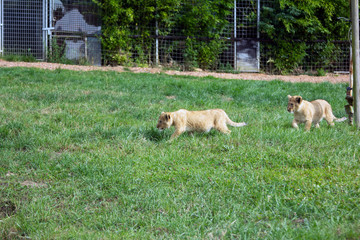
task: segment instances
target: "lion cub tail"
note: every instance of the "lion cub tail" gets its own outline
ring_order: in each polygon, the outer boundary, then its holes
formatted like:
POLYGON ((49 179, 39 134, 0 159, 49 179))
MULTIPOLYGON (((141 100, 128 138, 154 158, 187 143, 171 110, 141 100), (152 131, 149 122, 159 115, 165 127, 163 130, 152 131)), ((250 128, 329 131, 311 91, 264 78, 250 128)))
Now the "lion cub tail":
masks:
POLYGON ((233 122, 226 114, 226 124, 227 124, 234 127, 242 127, 248 125, 244 122, 240 122, 242 123, 233 122))
POLYGON ((337 122, 342 122, 346 120, 347 118, 346 117, 338 118, 334 117, 334 121, 337 122))

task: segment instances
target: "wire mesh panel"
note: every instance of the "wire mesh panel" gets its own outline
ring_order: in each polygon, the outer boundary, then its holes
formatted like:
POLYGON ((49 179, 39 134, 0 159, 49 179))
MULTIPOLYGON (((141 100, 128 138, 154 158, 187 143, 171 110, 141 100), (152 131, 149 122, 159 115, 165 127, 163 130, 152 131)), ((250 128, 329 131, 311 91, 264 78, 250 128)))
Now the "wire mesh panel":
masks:
POLYGON ((53 21, 52 26, 54 27, 53 34, 54 39, 52 43, 53 57, 58 58, 53 60, 59 60, 59 58, 65 58, 77 62, 85 61, 95 65, 101 65, 101 45, 99 37, 101 32, 100 19, 98 14, 98 10, 92 0, 55 0, 52 10, 53 21))
POLYGON ((236 15, 235 19, 236 31, 235 41, 236 61, 236 70, 244 72, 259 72, 259 41, 257 40, 258 34, 258 8, 261 1, 245 0, 241 1, 236 1, 236 15))
POLYGON ((190 62, 185 60, 186 56, 186 39, 181 37, 166 37, 164 38, 160 38, 159 41, 159 57, 160 63, 164 66, 182 70, 187 70, 190 66, 189 67, 190 62))
POLYGON ((3 48, 4 54, 31 55, 39 59, 43 59, 43 41, 42 37, 43 17, 43 0, 3 0, 3 48))
MULTIPOLYGON (((37 58, 53 62, 103 64, 119 64, 143 66, 159 65, 181 70, 189 70, 197 68, 219 71, 230 71, 253 72, 263 71, 269 73, 279 73, 278 59, 278 46, 267 37, 265 33, 261 36, 259 32, 260 16, 271 19, 266 15, 275 4, 275 0, 232 0, 226 8, 226 14, 222 15, 221 20, 225 20, 221 28, 213 27, 207 22, 199 22, 197 26, 189 26, 194 29, 190 32, 187 23, 182 16, 194 14, 193 9, 207 7, 198 1, 184 0, 173 13, 169 21, 157 21, 156 14, 148 22, 144 21, 150 16, 139 17, 139 22, 134 22, 133 26, 129 26, 128 49, 103 50, 100 39, 101 33, 101 23, 100 10, 93 0, 0 0, 0 54, 31 55, 37 58)), ((329 72, 346 72, 349 68, 349 41, 328 41, 319 39, 313 42, 306 43, 304 56, 289 71, 293 73, 316 73, 319 69, 329 72)), ((211 10, 211 14, 219 14, 218 11, 211 10)), ((213 4, 212 0, 206 4, 213 4)))
POLYGON ((335 40, 334 44, 335 48, 334 49, 331 53, 332 57, 331 60, 330 69, 328 69, 324 68, 330 72, 349 72, 350 66, 350 45, 351 43, 347 41, 340 41, 336 42, 335 40))
MULTIPOLYGON (((305 56, 296 68, 291 70, 293 74, 308 74, 315 75, 319 73, 319 71, 332 72, 337 72, 346 73, 349 71, 350 61, 350 43, 347 41, 332 41, 328 42, 324 41, 316 41, 312 42, 306 42, 306 52, 305 56)), ((275 45, 272 41, 265 41, 261 43, 261 59, 260 64, 261 70, 265 72, 270 74, 277 73, 276 66, 275 57, 272 50, 275 45)))
MULTIPOLYGON (((232 71, 236 70, 246 72, 259 72, 259 52, 258 31, 258 23, 259 19, 258 14, 258 1, 248 0, 238 0, 233 2, 236 7, 225 17, 228 23, 221 31, 217 33, 220 38, 215 44, 214 37, 198 37, 205 35, 200 32, 196 36, 196 33, 190 36, 186 35, 188 31, 183 28, 182 24, 177 24, 175 19, 173 21, 177 27, 169 29, 159 27, 158 32, 160 32, 159 36, 153 36, 154 40, 153 55, 148 63, 150 65, 154 63, 183 70, 191 69, 194 67, 199 67, 204 69, 220 71, 232 71), (211 49, 212 53, 206 56, 206 61, 200 61, 205 57, 200 55, 205 48, 211 49)), ((180 15, 188 13, 189 9, 184 8, 180 11, 180 15)), ((132 53, 132 57, 137 57, 138 53, 132 53)), ((207 28, 198 26, 199 31, 207 28)), ((193 2, 194 8, 197 3, 193 2)), ((155 22, 153 28, 157 25, 155 22)))

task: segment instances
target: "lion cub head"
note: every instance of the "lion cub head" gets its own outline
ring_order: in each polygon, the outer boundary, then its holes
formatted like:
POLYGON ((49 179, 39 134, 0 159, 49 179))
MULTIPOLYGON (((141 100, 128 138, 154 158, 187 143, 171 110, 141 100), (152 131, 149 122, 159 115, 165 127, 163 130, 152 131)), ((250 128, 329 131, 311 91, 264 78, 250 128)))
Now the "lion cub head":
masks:
POLYGON ((165 130, 163 129, 170 128, 172 126, 173 122, 173 120, 170 114, 171 113, 162 112, 159 118, 158 123, 156 127, 160 130, 165 130))
POLYGON ((297 111, 303 100, 301 96, 292 96, 288 95, 288 104, 287 108, 288 112, 293 113, 297 111))

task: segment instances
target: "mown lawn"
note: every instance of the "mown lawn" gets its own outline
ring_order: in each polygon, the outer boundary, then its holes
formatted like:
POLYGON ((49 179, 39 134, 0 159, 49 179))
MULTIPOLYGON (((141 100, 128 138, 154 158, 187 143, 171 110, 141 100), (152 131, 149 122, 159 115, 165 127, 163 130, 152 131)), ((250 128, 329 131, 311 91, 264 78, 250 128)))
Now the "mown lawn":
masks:
POLYGON ((170 76, 163 74, 143 74, 104 72, 77 72, 62 70, 53 71, 19 68, 1 68, 0 76, 0 239, 251 239, 360 239, 360 132, 344 123, 336 123, 332 129, 323 121, 320 128, 307 133, 302 124, 299 131, 291 128, 292 115, 286 111, 287 95, 301 95, 308 100, 322 98, 331 102, 336 117, 344 116, 346 84, 319 84, 229 80, 223 80, 210 77, 203 78, 170 76), (208 133, 184 134, 172 142, 168 140, 174 128, 159 133, 155 127, 161 111, 174 111, 181 108, 195 110, 223 108, 232 120, 239 122, 246 121, 248 126, 240 128, 229 127, 232 133, 225 136, 215 131, 208 133))

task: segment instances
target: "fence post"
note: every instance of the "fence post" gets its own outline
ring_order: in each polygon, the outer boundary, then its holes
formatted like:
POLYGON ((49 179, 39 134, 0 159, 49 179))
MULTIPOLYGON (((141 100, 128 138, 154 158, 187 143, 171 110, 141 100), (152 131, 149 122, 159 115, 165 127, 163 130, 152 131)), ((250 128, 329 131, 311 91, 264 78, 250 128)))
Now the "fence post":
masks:
POLYGON ((85 33, 84 40, 85 44, 84 48, 85 47, 84 53, 85 57, 85 60, 88 61, 88 40, 87 33, 85 33))
POLYGON ((237 42, 236 43, 237 33, 237 16, 236 14, 237 4, 236 0, 234 0, 234 70, 237 70, 237 48, 236 44, 237 42))
POLYGON ((260 0, 258 0, 257 3, 257 41, 258 39, 257 44, 257 66, 259 72, 260 70, 260 40, 259 42, 260 36, 260 12, 261 14, 260 5, 260 0))
POLYGON ((158 21, 156 17, 156 23, 155 21, 156 26, 155 35, 156 35, 155 42, 156 47, 155 52, 155 63, 157 67, 159 64, 159 46, 158 31, 159 33, 158 28, 158 21))
POLYGON ((360 90, 360 70, 359 66, 360 62, 359 51, 359 9, 358 0, 351 0, 351 10, 352 32, 352 48, 353 54, 352 52, 353 60, 353 81, 354 87, 353 91, 354 103, 354 114, 356 126, 358 128, 360 128, 360 90))
POLYGON ((0 0, 0 55, 3 56, 3 40, 4 36, 3 25, 4 18, 3 17, 3 0, 0 0))
POLYGON ((50 17, 49 18, 48 26, 50 29, 50 31, 48 31, 48 36, 47 43, 48 49, 49 49, 51 53, 52 51, 52 35, 51 30, 54 29, 53 26, 53 18, 52 14, 53 16, 54 5, 54 1, 52 0, 50 0, 48 9, 50 17))
POLYGON ((46 60, 47 52, 48 48, 47 50, 48 40, 47 36, 48 20, 48 2, 47 0, 43 0, 43 24, 42 28, 43 32, 43 60, 46 60))

